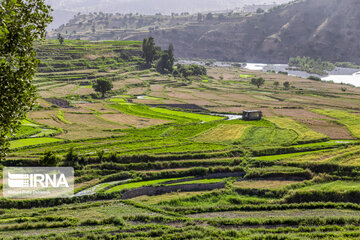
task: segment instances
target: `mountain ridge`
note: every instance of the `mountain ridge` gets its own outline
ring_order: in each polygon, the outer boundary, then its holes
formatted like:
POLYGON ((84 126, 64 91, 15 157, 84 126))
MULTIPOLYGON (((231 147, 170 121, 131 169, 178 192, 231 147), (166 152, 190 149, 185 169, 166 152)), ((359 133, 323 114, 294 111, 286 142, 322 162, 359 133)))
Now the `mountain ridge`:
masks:
MULTIPOLYGON (((189 31, 180 31, 174 36, 169 36, 168 32, 151 33, 158 41, 160 45, 165 45, 169 42, 173 42, 174 46, 178 48, 177 54, 182 57, 193 58, 214 58, 220 60, 256 62, 285 63, 290 57, 299 56, 306 56, 314 58, 322 58, 329 61, 349 61, 360 63, 360 45, 358 40, 360 36, 360 31, 354 22, 360 21, 360 2, 355 0, 306 0, 283 6, 262 14, 257 14, 234 24, 219 24, 202 33, 200 37, 190 41, 191 37, 184 38, 189 31)), ((139 40, 143 37, 134 36, 130 38, 139 40)))
POLYGON ((301 0, 278 6, 265 11, 248 13, 244 12, 235 12, 215 13, 210 17, 205 14, 197 21, 197 14, 193 15, 175 17, 165 16, 124 16, 114 20, 106 14, 101 15, 97 14, 91 18, 82 16, 71 20, 69 24, 59 29, 52 34, 53 38, 58 32, 66 33, 68 38, 74 39, 78 38, 92 40, 142 40, 152 35, 160 46, 166 48, 170 42, 174 44, 176 56, 184 58, 192 58, 215 59, 225 61, 249 62, 286 63, 290 57, 303 56, 322 59, 333 62, 340 62, 349 61, 360 64, 360 31, 355 23, 360 21, 360 0, 301 0), (91 31, 92 27, 95 31, 91 31))

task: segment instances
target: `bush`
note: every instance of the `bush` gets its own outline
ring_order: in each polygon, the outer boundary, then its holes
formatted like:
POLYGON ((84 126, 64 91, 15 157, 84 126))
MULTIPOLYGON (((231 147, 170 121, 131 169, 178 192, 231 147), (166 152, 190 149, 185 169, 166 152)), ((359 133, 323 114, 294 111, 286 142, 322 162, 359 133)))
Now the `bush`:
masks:
POLYGON ((309 76, 308 79, 311 80, 317 81, 321 81, 321 78, 314 76, 309 76))
POLYGON ((44 166, 55 166, 60 162, 60 158, 51 151, 47 151, 49 152, 45 152, 44 156, 40 158, 39 163, 39 165, 44 166))
POLYGON ((252 78, 251 80, 251 84, 252 84, 258 87, 258 88, 265 83, 265 80, 261 77, 259 78, 252 78))
POLYGON ((207 75, 207 71, 205 67, 195 64, 188 65, 188 66, 180 64, 178 64, 177 63, 176 68, 173 73, 174 76, 181 76, 186 78, 190 76, 196 76, 203 75, 207 75))

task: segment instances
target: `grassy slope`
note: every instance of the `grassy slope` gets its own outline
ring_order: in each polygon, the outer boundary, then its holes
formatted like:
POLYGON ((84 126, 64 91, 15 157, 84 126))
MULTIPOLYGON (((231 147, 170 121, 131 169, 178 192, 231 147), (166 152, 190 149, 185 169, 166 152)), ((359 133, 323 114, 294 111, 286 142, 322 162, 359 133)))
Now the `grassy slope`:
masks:
POLYGON ((41 208, 32 208, 21 202, 10 210, 3 199, 0 204, 3 212, 0 237, 10 238, 14 236, 49 239, 57 234, 57 238, 103 238, 117 235, 127 239, 158 237, 172 239, 176 237, 191 238, 253 238, 316 239, 320 236, 338 238, 344 237, 357 239, 360 230, 351 226, 359 221, 359 213, 352 209, 360 209, 356 198, 348 198, 344 192, 337 193, 340 199, 351 204, 338 203, 332 194, 340 189, 359 191, 357 175, 360 163, 358 142, 347 140, 300 144, 295 143, 317 141, 325 137, 308 127, 318 119, 334 113, 329 111, 318 111, 321 115, 310 115, 315 103, 345 109, 335 115, 339 122, 347 125, 352 132, 356 131, 356 114, 346 112, 346 108, 352 108, 358 104, 359 92, 349 87, 349 94, 343 94, 337 85, 301 80, 288 76, 256 72, 232 68, 227 69, 209 68, 209 77, 198 77, 188 80, 159 75, 151 71, 137 70, 137 63, 142 60, 136 54, 139 42, 115 42, 95 43, 79 41, 66 41, 64 46, 59 46, 55 41, 45 42, 40 55, 43 61, 36 82, 40 96, 45 97, 47 93, 70 102, 71 108, 56 107, 43 101, 32 115, 38 124, 25 120, 18 136, 24 137, 34 131, 62 128, 65 132, 57 136, 69 140, 71 134, 78 136, 72 141, 63 141, 57 138, 28 138, 13 141, 9 158, 1 164, 5 166, 36 164, 45 151, 51 150, 63 158, 72 146, 77 153, 86 160, 74 160, 77 191, 97 186, 94 197, 99 199, 81 203, 82 199, 77 199, 78 203, 46 207, 47 200, 41 204, 41 208), (211 173, 233 174, 245 173, 246 177, 191 180, 177 184, 226 182, 226 189, 186 193, 182 192, 156 196, 144 196, 128 201, 115 200, 113 196, 103 194, 114 193, 126 189, 152 185, 191 176, 201 176, 211 173), (245 109, 262 109, 267 120, 247 122, 240 120, 227 121, 219 117, 172 107, 173 103, 192 109, 194 103, 208 111, 238 113, 245 109), (94 99, 89 84, 95 77, 106 76, 113 80, 115 88, 106 99, 94 99), (265 77, 266 85, 260 90, 249 84, 249 76, 265 77), (294 90, 274 89, 271 83, 275 81, 293 81, 294 90), (316 194, 325 190, 321 197, 296 195, 299 204, 290 204, 293 194, 316 194), (104 119, 103 114, 126 119, 127 125, 104 119), (125 50, 134 51, 131 60, 119 59, 119 53, 125 50), (158 119, 169 120, 135 128, 135 123, 156 121, 158 119), (293 120, 293 115, 307 119, 311 124, 303 125, 293 120), (166 108, 150 107, 145 104, 166 104, 166 108), (116 186, 123 179, 137 180, 116 186), (154 97, 137 98, 138 92, 154 97), (251 157, 256 151, 261 152, 263 156, 251 157), (303 109, 289 107, 300 103, 303 109), (242 227, 231 230, 226 230, 232 225, 242 227), (308 203, 309 197, 319 203, 308 203), (263 178, 263 182, 251 178, 263 178), (309 88, 322 89, 315 92, 309 88), (231 182, 242 179, 237 183, 231 182))

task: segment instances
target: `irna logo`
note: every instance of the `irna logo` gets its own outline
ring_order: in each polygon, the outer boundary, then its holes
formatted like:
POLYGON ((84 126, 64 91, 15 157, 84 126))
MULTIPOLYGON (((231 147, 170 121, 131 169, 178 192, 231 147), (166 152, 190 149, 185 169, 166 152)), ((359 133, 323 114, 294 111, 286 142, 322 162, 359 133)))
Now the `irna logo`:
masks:
POLYGON ((5 167, 3 170, 3 194, 5 198, 19 198, 23 199, 30 198, 61 198, 74 196, 74 169, 70 167, 5 167))
POLYGON ((51 174, 53 175, 47 174, 13 174, 9 172, 8 173, 8 183, 9 187, 14 188, 32 188, 41 187, 46 188, 50 186, 55 188, 62 187, 69 187, 69 185, 65 176, 63 173, 56 175, 58 174, 51 174))

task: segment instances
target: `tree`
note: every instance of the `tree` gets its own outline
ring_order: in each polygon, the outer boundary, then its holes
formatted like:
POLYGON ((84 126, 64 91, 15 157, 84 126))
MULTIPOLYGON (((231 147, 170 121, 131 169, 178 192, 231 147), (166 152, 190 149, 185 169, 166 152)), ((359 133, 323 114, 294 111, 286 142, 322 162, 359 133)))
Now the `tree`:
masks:
POLYGON ((95 91, 98 92, 102 93, 102 98, 104 98, 106 93, 106 92, 110 91, 113 87, 113 85, 111 81, 105 78, 98 78, 93 84, 93 86, 92 86, 95 91))
POLYGON ((290 83, 287 81, 283 83, 284 88, 287 90, 290 88, 290 83))
POLYGON ((197 21, 200 22, 203 20, 203 17, 201 13, 198 13, 197 17, 197 21))
POLYGON ((156 53, 154 38, 152 37, 147 38, 149 39, 144 39, 143 41, 142 48, 143 56, 145 59, 147 65, 150 66, 154 59, 154 57, 156 53))
POLYGON ((279 86, 281 84, 277 81, 276 80, 273 84, 276 90, 279 86))
POLYGON ((213 19, 213 15, 210 11, 206 16, 207 21, 208 20, 212 20, 213 19))
POLYGON ((172 43, 168 45, 170 46, 168 48, 169 60, 169 68, 170 66, 169 70, 171 71, 173 70, 173 66, 175 61, 174 52, 174 48, 172 43))
POLYGON ((64 41, 64 38, 59 32, 57 38, 60 44, 61 45, 62 45, 64 41))
POLYGON ((160 73, 169 72, 173 72, 174 60, 175 62, 174 53, 174 49, 172 44, 170 44, 168 48, 168 50, 166 50, 163 52, 162 53, 160 59, 157 63, 156 67, 157 69, 160 73))
POLYGON ((162 47, 155 46, 154 51, 155 49, 155 53, 153 57, 153 62, 160 59, 163 53, 162 49, 160 48, 162 47))
POLYGON ((177 64, 176 66, 176 70, 173 71, 173 75, 176 76, 181 76, 185 78, 189 77, 187 76, 192 76, 207 75, 207 71, 205 67, 195 64, 187 65, 177 64))
POLYGON ((265 80, 261 77, 259 78, 255 78, 251 79, 251 84, 256 85, 259 89, 260 87, 261 86, 265 83, 265 80))
POLYGON ((39 62, 36 58, 36 52, 34 49, 33 44, 37 39, 45 37, 47 24, 51 22, 52 18, 50 15, 51 8, 44 3, 44 0, 1 0, 0 3, 0 127, 0 158, 4 157, 8 148, 8 136, 14 133, 20 124, 20 120, 24 118, 29 110, 31 110, 36 99, 35 88, 31 83, 37 68, 39 62))
POLYGON ((258 8, 256 11, 256 13, 260 14, 258 13, 263 13, 265 11, 261 8, 258 8))
POLYGON ((44 156, 40 158, 39 163, 41 166, 45 166, 49 167, 51 166, 55 166, 60 162, 60 158, 51 151, 47 151, 49 152, 45 152, 44 156))

